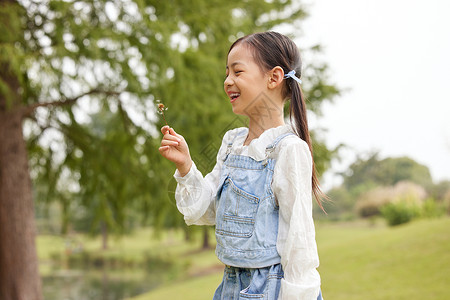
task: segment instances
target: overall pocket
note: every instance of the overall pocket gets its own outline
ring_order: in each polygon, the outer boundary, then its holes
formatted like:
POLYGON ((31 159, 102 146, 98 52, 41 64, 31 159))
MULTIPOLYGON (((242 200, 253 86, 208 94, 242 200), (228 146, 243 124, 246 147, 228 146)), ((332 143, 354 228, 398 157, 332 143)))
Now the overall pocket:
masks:
POLYGON ((257 269, 253 269, 252 276, 249 286, 245 289, 240 292, 239 299, 278 299, 279 294, 281 285, 281 280, 284 275, 281 264, 276 264, 271 266, 257 269))
POLYGON ((224 182, 218 197, 219 202, 218 205, 216 223, 216 234, 238 237, 249 237, 253 235, 256 214, 258 209, 260 199, 257 197, 241 189, 235 184, 231 178, 227 178, 224 182))

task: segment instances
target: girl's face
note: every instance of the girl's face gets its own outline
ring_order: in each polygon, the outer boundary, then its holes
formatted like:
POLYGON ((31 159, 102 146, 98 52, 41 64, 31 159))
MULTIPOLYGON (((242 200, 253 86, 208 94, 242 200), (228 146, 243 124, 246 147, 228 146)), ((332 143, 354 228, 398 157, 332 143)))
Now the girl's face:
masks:
POLYGON ((224 83, 224 89, 229 97, 232 107, 234 113, 249 116, 254 114, 255 107, 257 106, 253 105, 260 95, 267 90, 267 85, 269 78, 267 74, 263 73, 259 66, 257 65, 249 48, 243 44, 238 44, 229 52, 226 69, 226 77, 224 83))

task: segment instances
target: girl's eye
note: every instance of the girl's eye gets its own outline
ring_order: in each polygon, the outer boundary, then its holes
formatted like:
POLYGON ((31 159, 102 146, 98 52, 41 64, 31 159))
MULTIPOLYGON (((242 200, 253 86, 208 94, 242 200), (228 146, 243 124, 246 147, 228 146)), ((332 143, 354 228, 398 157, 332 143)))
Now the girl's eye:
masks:
POLYGON ((235 71, 235 73, 236 75, 242 72, 243 71, 235 71))

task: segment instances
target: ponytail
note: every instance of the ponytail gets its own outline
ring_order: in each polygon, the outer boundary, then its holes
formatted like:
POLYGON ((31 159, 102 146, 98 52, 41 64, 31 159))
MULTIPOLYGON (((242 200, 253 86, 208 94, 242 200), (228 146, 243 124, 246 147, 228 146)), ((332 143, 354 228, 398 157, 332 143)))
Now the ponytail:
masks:
MULTIPOLYGON (((312 156, 313 156, 313 152, 312 144, 308 128, 307 115, 306 105, 301 87, 296 81, 292 80, 287 80, 286 84, 287 84, 291 92, 291 100, 289 108, 290 112, 290 120, 293 128, 295 132, 300 138, 306 142, 310 150, 312 156), (294 123, 292 119, 292 118, 294 118, 294 123)), ((322 203, 322 199, 327 199, 327 196, 323 192, 320 187, 319 179, 318 179, 314 161, 313 157, 312 158, 312 190, 315 198, 320 208, 326 213, 323 207, 322 203)))

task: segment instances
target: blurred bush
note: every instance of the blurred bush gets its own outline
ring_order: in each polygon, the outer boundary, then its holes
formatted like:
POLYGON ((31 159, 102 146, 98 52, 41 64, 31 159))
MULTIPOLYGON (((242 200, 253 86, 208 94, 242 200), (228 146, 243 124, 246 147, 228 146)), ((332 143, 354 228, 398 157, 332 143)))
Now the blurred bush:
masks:
POLYGON ((402 200, 397 202, 389 203, 383 206, 380 210, 382 215, 387 221, 389 226, 393 226, 403 224, 408 222, 420 215, 421 209, 418 205, 411 203, 402 200))
POLYGON ((428 218, 435 218, 443 216, 445 214, 446 208, 444 204, 436 201, 434 198, 429 198, 423 203, 421 211, 421 217, 428 218))
POLYGON ((425 189, 421 186, 415 183, 407 181, 402 181, 393 186, 383 186, 377 187, 363 194, 359 197, 355 206, 355 209, 359 216, 364 217, 370 217, 382 214, 380 209, 389 204, 400 202, 413 206, 421 207, 427 195, 425 189))
POLYGON ((391 187, 377 187, 367 192, 360 196, 355 205, 355 209, 359 216, 363 217, 363 218, 375 216, 380 214, 380 208, 387 204, 387 203, 391 202, 394 197, 393 188, 391 187))

